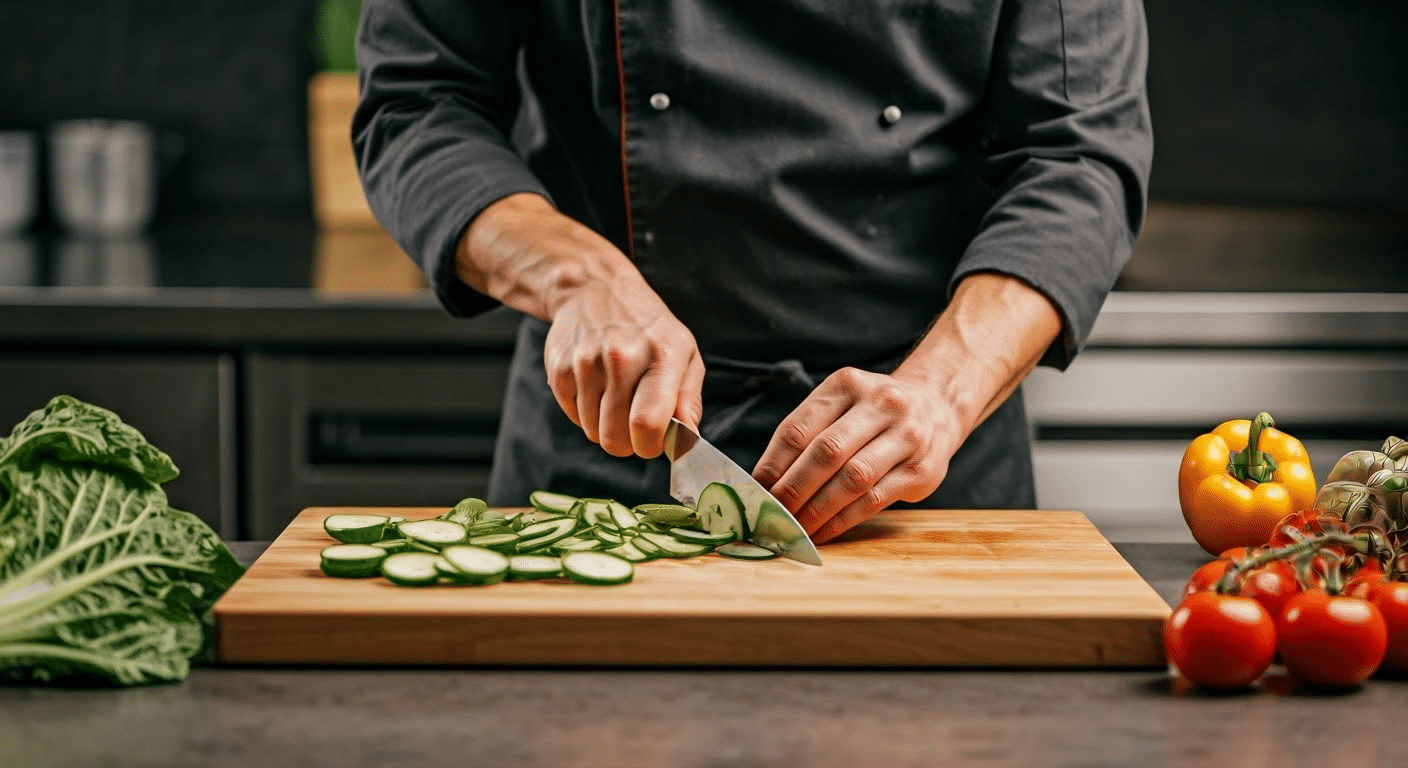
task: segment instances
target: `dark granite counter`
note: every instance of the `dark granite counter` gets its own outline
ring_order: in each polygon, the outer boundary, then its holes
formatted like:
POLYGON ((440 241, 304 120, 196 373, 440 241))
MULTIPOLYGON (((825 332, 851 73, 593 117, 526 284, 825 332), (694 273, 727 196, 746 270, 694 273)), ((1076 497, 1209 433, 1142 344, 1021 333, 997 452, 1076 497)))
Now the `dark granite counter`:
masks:
MULTIPOLYGON (((1395 730, 1408 706, 1408 680, 1377 680, 1349 694, 1326 695, 1297 690, 1282 676, 1273 676, 1255 693, 1211 697, 1179 688, 1163 673, 1144 671, 914 670, 439 669, 371 668, 339 669, 200 668, 179 685, 124 690, 0 689, 0 763, 9 768, 72 768, 78 766, 431 766, 795 766, 853 768, 860 766, 1198 766, 1384 768, 1408 765, 1408 745, 1395 730)), ((1183 545, 1117 545, 1128 560, 1168 600, 1202 558, 1198 549, 1183 545)), ((239 547, 246 561, 259 551, 259 544, 239 547)))

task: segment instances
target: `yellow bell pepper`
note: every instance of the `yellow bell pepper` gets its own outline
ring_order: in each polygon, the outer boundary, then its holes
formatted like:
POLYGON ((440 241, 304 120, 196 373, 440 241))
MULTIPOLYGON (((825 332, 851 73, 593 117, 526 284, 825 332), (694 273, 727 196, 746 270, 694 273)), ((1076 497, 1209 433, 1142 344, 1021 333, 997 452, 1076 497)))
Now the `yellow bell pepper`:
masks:
POLYGON ((1178 476, 1179 499, 1183 515, 1197 543, 1214 556, 1234 547, 1264 546, 1279 521, 1287 515, 1313 507, 1318 488, 1308 454, 1299 440, 1274 428, 1272 416, 1263 412, 1251 420, 1230 420, 1192 441, 1183 457, 1178 476))

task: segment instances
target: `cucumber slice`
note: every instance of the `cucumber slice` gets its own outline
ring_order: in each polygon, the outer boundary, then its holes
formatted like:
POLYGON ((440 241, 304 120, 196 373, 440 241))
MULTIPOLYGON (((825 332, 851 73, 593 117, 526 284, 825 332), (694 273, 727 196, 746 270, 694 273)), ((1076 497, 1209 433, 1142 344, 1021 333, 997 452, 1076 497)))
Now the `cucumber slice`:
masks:
POLYGON ((569 516, 561 514, 534 510, 521 513, 512 519, 511 524, 514 531, 520 531, 524 528, 539 523, 562 519, 571 519, 569 516))
POLYGON ((635 542, 638 548, 641 540, 647 541, 656 546, 666 557, 690 557, 704 554, 713 550, 715 545, 702 543, 688 543, 667 535, 650 532, 645 532, 640 535, 635 542))
POLYGON ((482 523, 483 522, 470 526, 467 530, 468 536, 471 537, 493 534, 507 533, 516 535, 516 530, 511 525, 504 522, 494 522, 482 523))
POLYGON ((721 555, 732 558, 747 560, 763 560, 778 557, 777 553, 748 542, 736 541, 718 547, 716 552, 721 555))
POLYGON ((633 546, 649 558, 653 558, 665 556, 664 552, 652 542, 644 538, 640 534, 626 540, 633 546))
POLYGON ((386 579, 394 584, 405 586, 426 586, 435 584, 440 576, 436 564, 441 557, 421 552, 404 552, 387 556, 380 564, 381 573, 386 579))
POLYGON ((480 536, 472 536, 467 539, 467 544, 502 552, 511 552, 516 551, 520 536, 514 532, 488 534, 480 536))
POLYGON ((327 576, 350 578, 362 578, 374 576, 378 567, 387 556, 386 550, 377 546, 365 544, 339 544, 326 547, 321 551, 321 569, 327 576))
POLYGON ((561 562, 559 558, 541 555, 517 555, 509 558, 509 567, 508 578, 520 580, 550 578, 557 576, 561 571, 561 562))
POLYGON ((549 546, 549 550, 559 554, 564 554, 571 551, 588 551, 601 549, 605 546, 602 541, 595 539, 584 539, 573 536, 562 539, 555 543, 549 546))
POLYGON ((396 516, 391 516, 383 532, 382 541, 398 540, 403 538, 398 529, 399 525, 407 521, 406 517, 396 516))
POLYGON ((605 553, 617 556, 632 562, 643 562, 652 559, 651 556, 644 553, 636 546, 634 542, 627 542, 622 545, 605 550, 605 553))
POLYGON ((623 504, 614 500, 607 501, 607 507, 613 523, 620 529, 625 529, 634 527, 641 522, 639 517, 629 508, 623 504))
POLYGON ((382 539, 390 518, 383 515, 361 514, 333 514, 324 520, 324 529, 333 538, 341 542, 351 544, 371 544, 382 539))
POLYGON ((467 538, 466 528, 459 524, 440 519, 430 519, 403 523, 397 527, 402 535, 417 542, 438 548, 462 542, 467 538))
POLYGON ((504 580, 508 574, 510 562, 506 555, 481 547, 466 545, 453 545, 443 550, 442 557, 458 575, 455 579, 459 583, 479 585, 488 585, 504 580))
POLYGON ((409 550, 411 546, 410 540, 403 538, 395 538, 393 539, 384 539, 371 545, 372 546, 383 549, 387 554, 391 554, 409 550))
POLYGON ((612 519, 609 506, 610 501, 602 499, 580 499, 581 506, 580 517, 584 525, 589 526, 605 525, 615 528, 620 528, 612 519))
POLYGON ((520 539, 517 545, 517 552, 526 553, 547 547, 554 543, 571 535, 576 528, 577 520, 570 518, 561 518, 527 526, 519 532, 520 539))
POLYGON ((450 510, 439 518, 463 526, 467 526, 479 522, 489 510, 487 503, 481 499, 473 497, 469 497, 460 501, 450 510))
POLYGON ((562 559, 562 567, 564 574, 570 579, 584 584, 599 585, 611 585, 629 582, 633 577, 634 569, 631 563, 623 558, 601 552, 584 551, 567 553, 562 559))
POLYGON ((737 540, 737 534, 731 530, 715 534, 692 529, 676 527, 669 529, 668 534, 679 541, 692 544, 717 546, 737 540))
POLYGON ((529 502, 535 509, 545 512, 565 515, 569 513, 573 505, 578 501, 577 497, 543 490, 536 490, 529 494, 529 502))
POLYGON ((676 504, 659 504, 654 503, 637 505, 633 510, 643 521, 653 524, 674 527, 696 527, 699 523, 699 516, 695 510, 687 506, 676 504))
POLYGON ((591 530, 591 535, 606 544, 615 546, 621 545, 625 540, 622 534, 602 527, 598 527, 591 530))
POLYGON ((716 482, 708 485, 700 492, 697 508, 704 530, 716 534, 732 530, 741 541, 748 539, 748 529, 744 512, 744 505, 734 490, 726 484, 716 482))
POLYGON ((771 545, 784 548, 795 539, 795 529, 786 510, 771 500, 764 500, 761 506, 752 533, 748 540, 767 549, 771 545))

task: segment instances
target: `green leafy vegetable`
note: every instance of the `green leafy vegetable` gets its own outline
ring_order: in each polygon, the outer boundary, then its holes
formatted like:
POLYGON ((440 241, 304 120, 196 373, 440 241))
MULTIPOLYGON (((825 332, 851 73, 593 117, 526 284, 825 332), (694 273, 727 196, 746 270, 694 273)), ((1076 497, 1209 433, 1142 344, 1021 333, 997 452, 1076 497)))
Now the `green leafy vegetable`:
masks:
POLYGON ((68 396, 59 396, 21 422, 0 444, 0 676, 31 681, 97 679, 123 685, 182 680, 188 672, 190 660, 211 647, 210 606, 244 571, 218 536, 196 516, 170 507, 160 485, 179 474, 174 462, 111 412, 68 396))

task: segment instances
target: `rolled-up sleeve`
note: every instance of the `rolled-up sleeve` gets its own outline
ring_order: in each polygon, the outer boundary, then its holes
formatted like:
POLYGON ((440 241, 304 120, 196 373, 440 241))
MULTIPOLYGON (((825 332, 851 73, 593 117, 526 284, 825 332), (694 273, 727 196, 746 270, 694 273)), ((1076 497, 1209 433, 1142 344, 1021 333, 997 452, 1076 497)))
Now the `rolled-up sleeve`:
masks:
POLYGON ((1004 9, 987 98, 992 120, 981 172, 991 202, 948 287, 974 272, 991 271, 1015 275, 1046 295, 1063 315, 1064 333, 1042 358, 1042 364, 1065 369, 1084 344, 1107 295, 1130 256, 1144 215, 1153 144, 1146 90, 1147 34, 1140 0, 1011 0, 1004 9))
POLYGON ((457 245, 470 222, 489 204, 510 194, 527 191, 549 196, 540 181, 533 175, 508 138, 521 99, 515 72, 518 50, 529 26, 524 4, 483 0, 363 0, 357 43, 360 97, 352 125, 352 139, 368 204, 379 222, 421 267, 443 305, 454 315, 471 316, 495 306, 495 301, 469 288, 455 276, 454 262, 457 245))

